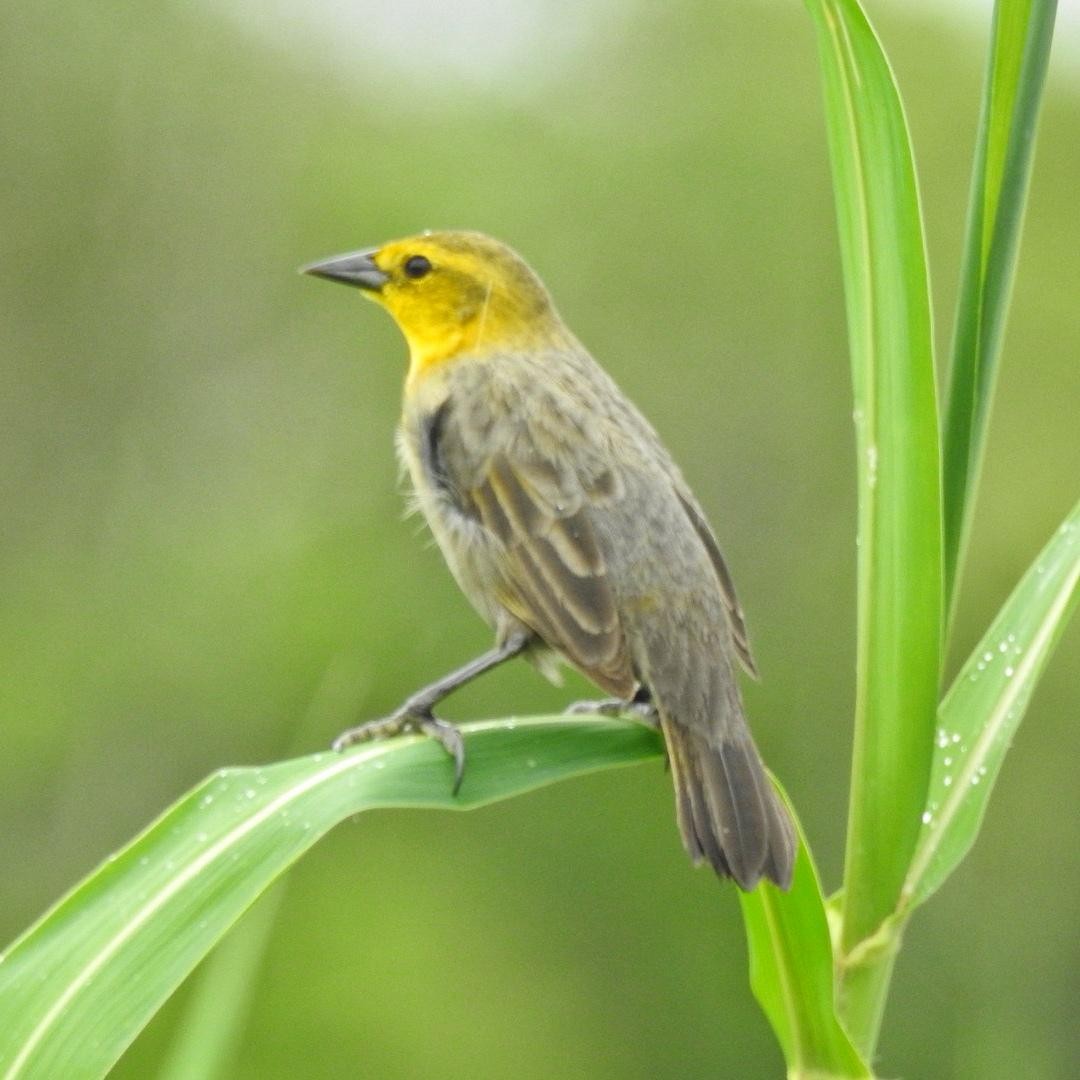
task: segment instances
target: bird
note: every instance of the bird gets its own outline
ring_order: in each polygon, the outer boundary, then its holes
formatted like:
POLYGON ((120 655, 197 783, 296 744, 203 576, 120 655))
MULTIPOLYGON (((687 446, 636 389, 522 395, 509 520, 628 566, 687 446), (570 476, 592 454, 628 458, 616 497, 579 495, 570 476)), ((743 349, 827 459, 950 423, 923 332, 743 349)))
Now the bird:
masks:
POLYGON ((763 879, 789 889, 797 847, 792 819, 767 775, 746 720, 735 664, 756 676, 745 620, 727 565, 703 509, 653 427, 563 322, 545 285, 522 257, 502 242, 474 231, 430 231, 309 264, 302 272, 351 286, 386 309, 404 335, 409 355, 397 444, 416 502, 461 590, 494 632, 495 647, 414 694, 394 714, 347 729, 334 743, 335 749, 411 730, 436 738, 456 760, 455 793, 461 782, 465 750, 459 729, 433 713, 448 693, 514 657, 523 656, 554 681, 563 663, 579 671, 611 698, 575 708, 634 714, 661 730, 674 785, 677 823, 689 858, 750 891, 763 879))

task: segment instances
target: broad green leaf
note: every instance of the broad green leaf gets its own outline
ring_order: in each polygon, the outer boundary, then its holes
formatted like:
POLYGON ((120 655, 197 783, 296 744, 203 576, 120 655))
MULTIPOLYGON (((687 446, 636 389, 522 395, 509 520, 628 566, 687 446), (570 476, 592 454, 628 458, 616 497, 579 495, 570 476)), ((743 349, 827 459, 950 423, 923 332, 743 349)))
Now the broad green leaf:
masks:
POLYGON ((918 834, 930 771, 940 663, 942 607, 939 453, 929 294, 920 208, 906 121, 891 71, 870 24, 855 0, 806 0, 816 26, 825 94, 825 111, 836 197, 853 376, 858 460, 859 541, 855 730, 844 888, 842 945, 846 952, 874 932, 895 907, 918 834))
POLYGON ((958 865, 972 845, 980 827, 992 787, 1042 671, 1080 596, 1080 507, 1079 503, 1017 586, 942 702, 935 744, 934 768, 918 846, 904 887, 904 907, 911 908, 928 898, 958 865))
POLYGON ((790 1080, 837 1077, 866 1078, 872 1074, 853 1046, 836 1014, 834 995, 834 959, 825 905, 817 872, 799 825, 800 844, 790 890, 786 893, 765 881, 753 892, 740 894, 749 950, 751 986, 783 1049, 790 1080))
POLYGON ((662 752, 660 736, 643 725, 595 717, 549 717, 462 724, 467 741, 467 772, 459 797, 451 796, 452 763, 441 747, 424 738, 408 737, 360 747, 345 754, 320 754, 264 767, 223 770, 182 798, 133 842, 104 863, 0 956, 0 1077, 78 1080, 103 1076, 141 1028, 203 956, 265 889, 329 828, 358 811, 379 807, 473 808, 592 770, 658 757, 662 752))
POLYGON ((1033 155, 1037 118, 1044 84, 1056 12, 1056 0, 999 0, 995 8, 969 205, 963 269, 954 332, 943 446, 946 603, 953 604, 978 478, 1015 265, 1033 155))

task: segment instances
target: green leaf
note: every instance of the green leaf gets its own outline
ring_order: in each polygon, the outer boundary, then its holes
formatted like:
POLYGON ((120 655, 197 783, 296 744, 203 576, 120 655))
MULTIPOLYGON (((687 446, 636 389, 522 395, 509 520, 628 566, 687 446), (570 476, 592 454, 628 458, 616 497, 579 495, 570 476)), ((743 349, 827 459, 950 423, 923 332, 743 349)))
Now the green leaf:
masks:
POLYGON ((548 717, 463 724, 469 762, 460 796, 451 796, 453 765, 441 747, 425 738, 409 737, 363 746, 342 755, 326 753, 259 768, 230 769, 214 775, 175 804, 131 844, 103 864, 0 956, 0 1078, 63 1077, 67 1080, 102 1076, 183 978, 266 888, 329 828, 358 811, 379 807, 473 808, 592 770, 658 757, 663 752, 659 735, 643 725, 595 717, 548 717))
POLYGON ((753 893, 739 893, 748 940, 751 987, 775 1032, 785 1055, 789 1080, 836 1077, 866 1078, 872 1075, 851 1042, 837 1016, 834 999, 834 960, 825 904, 818 876, 801 828, 789 803, 792 819, 796 820, 800 841, 791 887, 787 894, 765 881, 753 893))
POLYGON ((855 0, 806 0, 816 24, 839 227, 853 376, 858 459, 859 535, 855 732, 844 888, 842 943, 845 952, 874 933, 896 906, 916 840, 930 772, 940 664, 942 607, 939 453, 930 308, 920 206, 906 122, 893 76, 872 28, 855 0))
POLYGON ((918 845, 904 889, 904 906, 912 908, 930 896, 959 864, 977 837, 992 787, 1042 671, 1080 596, 1080 507, 1079 503, 1017 586, 942 702, 935 746, 933 774, 918 845))
POLYGON ((1056 0, 999 0, 995 9, 969 205, 964 260, 953 341, 943 447, 946 600, 952 606, 971 517, 1014 271, 1033 156, 1037 118, 1045 79, 1056 12, 1056 0))

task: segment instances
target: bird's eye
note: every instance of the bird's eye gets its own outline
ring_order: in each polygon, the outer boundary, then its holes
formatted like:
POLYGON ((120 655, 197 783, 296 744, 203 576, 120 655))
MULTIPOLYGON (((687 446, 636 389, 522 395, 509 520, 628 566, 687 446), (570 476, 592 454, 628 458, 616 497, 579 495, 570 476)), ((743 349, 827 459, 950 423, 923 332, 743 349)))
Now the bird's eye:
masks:
POLYGON ((416 279, 424 277, 432 268, 430 261, 425 257, 421 255, 415 255, 408 258, 404 264, 404 272, 409 278, 416 279))

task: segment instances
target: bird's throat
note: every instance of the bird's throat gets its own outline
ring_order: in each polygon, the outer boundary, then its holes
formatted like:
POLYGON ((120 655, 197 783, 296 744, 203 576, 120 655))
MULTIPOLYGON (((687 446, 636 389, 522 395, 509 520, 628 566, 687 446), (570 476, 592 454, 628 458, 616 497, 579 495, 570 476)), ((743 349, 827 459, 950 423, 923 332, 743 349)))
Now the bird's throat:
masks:
POLYGON ((414 388, 421 382, 425 380, 437 369, 441 369, 451 362, 461 357, 463 342, 448 342, 445 337, 437 342, 421 342, 409 341, 409 365, 406 381, 407 388, 414 388))
POLYGON ((407 389, 413 388, 425 380, 434 372, 456 362, 479 358, 477 327, 474 322, 451 328, 440 328, 439 333, 430 335, 406 331, 405 334, 409 348, 409 366, 406 382, 407 389))

